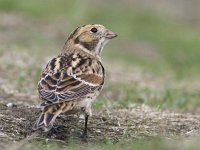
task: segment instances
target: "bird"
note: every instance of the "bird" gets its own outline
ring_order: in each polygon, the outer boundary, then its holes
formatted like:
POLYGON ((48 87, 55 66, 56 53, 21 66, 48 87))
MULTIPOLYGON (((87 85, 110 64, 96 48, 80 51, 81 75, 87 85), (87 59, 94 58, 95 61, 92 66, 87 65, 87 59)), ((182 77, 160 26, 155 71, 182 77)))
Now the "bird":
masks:
POLYGON ((103 87, 105 78, 105 70, 102 63, 101 58, 101 53, 106 43, 113 38, 117 37, 117 34, 112 31, 108 29, 104 26, 99 24, 88 24, 76 28, 69 36, 66 41, 63 48, 58 56, 51 59, 47 64, 43 71, 42 71, 40 79, 38 83, 38 89, 39 97, 42 101, 40 105, 41 113, 39 117, 36 121, 33 127, 33 130, 43 129, 44 132, 47 132, 51 130, 54 124, 55 120, 61 113, 80 112, 84 115, 85 119, 83 135, 87 135, 87 130, 88 119, 92 114, 91 106, 93 101, 95 100, 100 93, 103 87))

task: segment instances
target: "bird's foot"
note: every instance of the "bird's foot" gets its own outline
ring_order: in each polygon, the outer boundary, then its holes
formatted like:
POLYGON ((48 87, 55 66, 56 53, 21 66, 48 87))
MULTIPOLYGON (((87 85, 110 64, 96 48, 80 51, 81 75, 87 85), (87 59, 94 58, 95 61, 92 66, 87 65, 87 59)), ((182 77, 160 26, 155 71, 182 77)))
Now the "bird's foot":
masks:
POLYGON ((50 131, 52 134, 56 134, 62 132, 64 130, 65 126, 63 125, 54 125, 50 131))
POLYGON ((82 138, 80 139, 84 142, 87 142, 88 136, 87 132, 83 132, 80 137, 82 138))

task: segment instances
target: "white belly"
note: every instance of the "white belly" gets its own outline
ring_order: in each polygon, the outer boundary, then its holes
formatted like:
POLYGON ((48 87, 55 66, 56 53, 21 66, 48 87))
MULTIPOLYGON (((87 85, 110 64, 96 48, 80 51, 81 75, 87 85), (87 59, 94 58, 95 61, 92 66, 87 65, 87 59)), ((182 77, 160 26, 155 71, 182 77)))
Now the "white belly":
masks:
POLYGON ((95 97, 93 98, 85 98, 81 100, 77 103, 76 107, 81 108, 85 108, 90 107, 92 102, 97 98, 95 97))

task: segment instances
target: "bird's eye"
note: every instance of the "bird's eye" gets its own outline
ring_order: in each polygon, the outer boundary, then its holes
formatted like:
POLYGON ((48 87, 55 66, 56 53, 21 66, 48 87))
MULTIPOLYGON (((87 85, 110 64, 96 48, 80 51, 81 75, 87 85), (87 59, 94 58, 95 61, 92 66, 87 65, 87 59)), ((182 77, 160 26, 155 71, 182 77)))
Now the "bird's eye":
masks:
POLYGON ((92 28, 90 31, 94 33, 98 32, 97 31, 97 28, 92 28))

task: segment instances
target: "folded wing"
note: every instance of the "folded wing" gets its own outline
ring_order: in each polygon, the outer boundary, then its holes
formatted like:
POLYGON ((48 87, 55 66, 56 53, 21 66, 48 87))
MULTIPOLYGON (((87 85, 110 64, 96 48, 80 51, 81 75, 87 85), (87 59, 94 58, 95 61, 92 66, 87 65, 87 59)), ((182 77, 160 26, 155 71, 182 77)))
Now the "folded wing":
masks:
MULTIPOLYGON (((57 57, 59 58, 53 58, 47 66, 45 70, 42 74, 42 76, 39 82, 38 89, 40 97, 45 101, 40 105, 42 106, 46 106, 53 103, 59 103, 65 101, 67 101, 80 98, 100 88, 102 88, 104 77, 103 72, 103 68, 101 64, 97 63, 95 63, 99 66, 86 66, 89 67, 93 67, 89 70, 93 70, 92 72, 90 71, 89 72, 85 71, 79 71, 79 73, 77 73, 73 72, 73 67, 72 67, 69 62, 67 67, 62 64, 67 64, 65 59, 57 57), (100 68, 102 71, 99 71, 100 68), (65 62, 60 62, 63 61, 65 62), (98 70, 95 69, 97 68, 98 70)), ((80 67, 80 65, 77 61, 77 65, 79 65, 80 67)), ((85 64, 80 64, 83 65, 85 64)))

